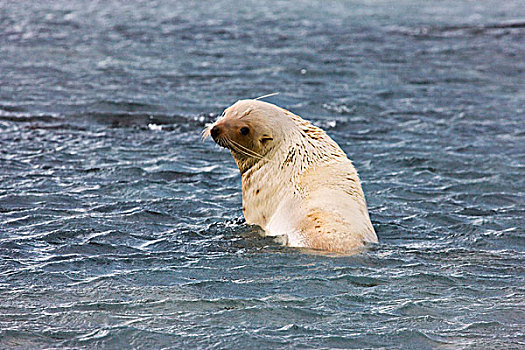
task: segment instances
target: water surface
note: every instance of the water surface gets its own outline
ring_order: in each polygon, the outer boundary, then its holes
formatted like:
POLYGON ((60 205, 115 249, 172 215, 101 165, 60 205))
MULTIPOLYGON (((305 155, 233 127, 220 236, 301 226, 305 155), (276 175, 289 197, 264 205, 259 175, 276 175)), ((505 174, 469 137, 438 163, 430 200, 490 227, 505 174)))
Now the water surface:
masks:
POLYGON ((525 347, 524 200, 525 120, 525 9, 521 1, 428 2, 402 1, 189 2, 115 1, 0 2, 0 348, 311 348, 516 349, 525 347), (199 138, 203 127, 236 100, 279 91, 280 95, 268 99, 322 126, 348 154, 360 172, 371 216, 381 242, 364 253, 347 257, 328 256, 285 247, 259 236, 256 228, 245 225, 241 209, 240 178, 230 154, 199 138))

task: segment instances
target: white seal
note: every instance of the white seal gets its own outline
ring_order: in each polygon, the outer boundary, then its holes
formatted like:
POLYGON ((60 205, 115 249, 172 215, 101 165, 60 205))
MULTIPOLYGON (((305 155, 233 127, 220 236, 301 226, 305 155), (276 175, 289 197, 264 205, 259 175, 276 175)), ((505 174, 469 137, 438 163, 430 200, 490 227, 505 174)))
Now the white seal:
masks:
POLYGON ((357 172, 341 148, 321 129, 287 110, 266 102, 255 100, 241 100, 225 110, 222 116, 204 131, 204 137, 211 136, 218 145, 229 149, 241 173, 242 183, 243 212, 247 223, 258 225, 270 236, 284 236, 288 246, 347 253, 362 247, 365 243, 377 243, 377 237, 370 220, 364 195, 357 172))

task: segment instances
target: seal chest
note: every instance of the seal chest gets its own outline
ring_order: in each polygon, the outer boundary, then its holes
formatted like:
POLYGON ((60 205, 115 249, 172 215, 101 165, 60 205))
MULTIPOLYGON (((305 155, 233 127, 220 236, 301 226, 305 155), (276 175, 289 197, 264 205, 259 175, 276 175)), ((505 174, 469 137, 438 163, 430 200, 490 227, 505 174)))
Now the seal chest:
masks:
POLYGON ((294 114, 273 104, 256 100, 241 100, 225 110, 222 116, 204 131, 204 137, 211 136, 218 145, 229 149, 241 173, 243 201, 243 213, 248 224, 256 224, 263 228, 267 236, 286 236, 285 242, 290 246, 309 248, 342 253, 358 249, 368 242, 377 243, 377 237, 370 220, 364 195, 357 172, 344 152, 323 130, 294 114))

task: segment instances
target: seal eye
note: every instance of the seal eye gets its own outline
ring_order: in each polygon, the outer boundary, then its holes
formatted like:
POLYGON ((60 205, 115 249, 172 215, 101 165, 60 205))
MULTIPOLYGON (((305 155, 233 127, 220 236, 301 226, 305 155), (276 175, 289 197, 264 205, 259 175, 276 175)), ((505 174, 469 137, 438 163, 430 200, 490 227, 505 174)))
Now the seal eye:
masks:
POLYGON ((250 130, 248 127, 243 127, 240 129, 240 133, 245 136, 249 134, 250 130))

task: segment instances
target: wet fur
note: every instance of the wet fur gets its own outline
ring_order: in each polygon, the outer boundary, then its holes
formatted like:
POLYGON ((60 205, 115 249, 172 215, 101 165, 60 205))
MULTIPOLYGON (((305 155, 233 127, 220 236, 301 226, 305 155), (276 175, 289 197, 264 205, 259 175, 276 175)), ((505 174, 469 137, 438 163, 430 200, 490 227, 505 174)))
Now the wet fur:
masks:
POLYGON ((230 150, 242 174, 243 210, 247 223, 260 225, 270 236, 286 236, 287 245, 336 252, 351 252, 369 242, 377 242, 377 237, 370 221, 365 199, 357 172, 344 152, 323 130, 294 114, 277 106, 258 100, 241 100, 228 108, 218 120, 203 132, 204 137, 209 136, 211 128, 217 125, 224 132, 214 141, 230 150), (243 135, 238 131, 243 127, 249 127, 250 135, 243 135))

